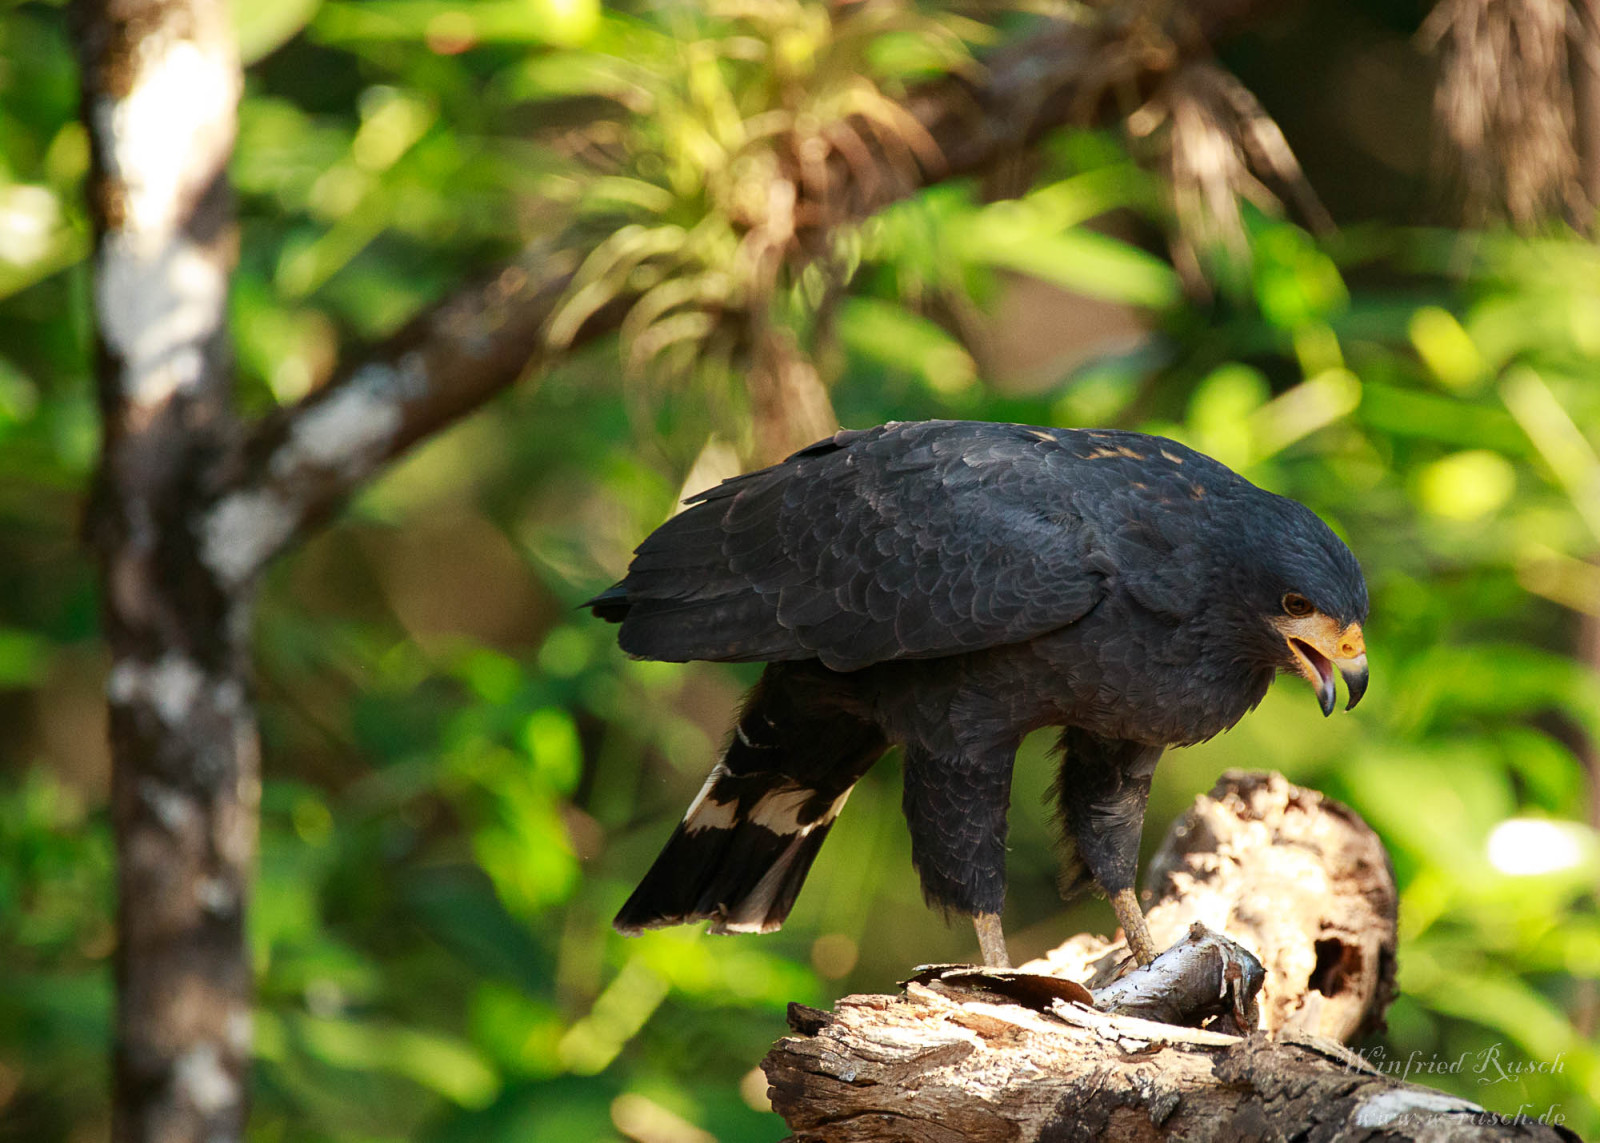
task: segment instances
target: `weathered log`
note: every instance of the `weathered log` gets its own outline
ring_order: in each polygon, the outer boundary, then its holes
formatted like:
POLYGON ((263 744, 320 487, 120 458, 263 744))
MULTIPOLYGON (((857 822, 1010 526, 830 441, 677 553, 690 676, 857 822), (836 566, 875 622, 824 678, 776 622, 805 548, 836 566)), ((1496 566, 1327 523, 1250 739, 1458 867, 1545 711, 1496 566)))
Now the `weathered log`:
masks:
MULTIPOLYGON (((1157 888, 1146 916, 1158 948, 1176 942, 1197 921, 1242 943, 1260 958, 1269 975, 1259 999, 1265 1031, 1287 1029, 1344 1042, 1381 1026, 1381 1016, 1394 996, 1397 897, 1388 857, 1379 839, 1352 810, 1313 791, 1291 785, 1281 775, 1229 772, 1172 827, 1147 870, 1147 880, 1157 888)), ((1080 934, 1023 969, 1065 976, 1100 987, 1128 955, 1123 943, 1080 934)))
MULTIPOLYGON (((1376 836, 1352 811, 1276 776, 1230 773, 1172 829, 1152 867, 1160 897, 1148 914, 1157 943, 1170 942, 1199 919, 1257 952, 1269 975, 1260 999, 1264 1030, 1246 1037, 1108 1014, 1044 988, 1009 1003, 987 990, 963 991, 950 976, 913 979, 902 996, 849 996, 829 1012, 793 1007, 789 1019, 796 1034, 779 1042, 764 1061, 771 1101, 802 1143, 1109 1140, 1406 1139, 1422 1141, 1571 1138, 1559 1127, 1491 1113, 1465 1100, 1387 1078, 1337 1041, 1379 1024, 1394 991, 1395 893, 1390 865, 1376 836)), ((1104 983, 1127 959, 1121 943, 1081 936, 1019 971, 1061 975, 1091 985, 1104 983)))

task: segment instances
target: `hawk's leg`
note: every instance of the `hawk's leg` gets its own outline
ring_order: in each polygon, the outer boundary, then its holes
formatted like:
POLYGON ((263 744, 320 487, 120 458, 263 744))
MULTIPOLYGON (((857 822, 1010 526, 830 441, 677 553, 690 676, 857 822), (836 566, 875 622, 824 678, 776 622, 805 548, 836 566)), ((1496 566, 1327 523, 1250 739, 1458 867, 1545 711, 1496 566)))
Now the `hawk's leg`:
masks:
POLYGON ((1134 890, 1130 887, 1117 890, 1110 895, 1110 902, 1123 929, 1129 949, 1140 966, 1148 965, 1156 958, 1156 951, 1134 890))
POLYGON ((1012 968, 1002 929, 1000 915, 996 913, 979 913, 972 918, 986 968, 1007 969, 1012 968))
POLYGON ((910 832, 913 859, 928 903, 946 910, 957 910, 972 916, 985 962, 988 967, 1010 967, 1000 923, 1006 888, 1005 847, 1012 766, 1016 747, 1015 741, 949 757, 912 744, 905 747, 904 808, 910 832))
POLYGON ((1125 933, 1129 949, 1141 966, 1150 963, 1157 955, 1135 893, 1139 844, 1151 780, 1163 748, 1121 740, 1099 738, 1075 727, 1065 729, 1060 740, 1063 752, 1058 787, 1058 799, 1067 841, 1073 846, 1075 861, 1066 869, 1062 887, 1067 893, 1077 888, 1085 871, 1105 891, 1125 933))

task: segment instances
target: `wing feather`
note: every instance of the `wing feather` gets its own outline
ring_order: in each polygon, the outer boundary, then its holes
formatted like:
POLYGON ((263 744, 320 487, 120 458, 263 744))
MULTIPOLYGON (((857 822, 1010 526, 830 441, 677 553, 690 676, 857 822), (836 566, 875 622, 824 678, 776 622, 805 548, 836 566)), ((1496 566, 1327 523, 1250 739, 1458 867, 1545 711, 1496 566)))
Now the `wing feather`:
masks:
POLYGON ((1101 599, 1118 564, 1118 547, 1134 543, 1175 559, 1163 535, 1140 535, 1141 501, 1174 492, 1184 460, 1214 464, 1180 446, 1135 434, 1102 434, 967 422, 921 422, 839 433, 775 466, 730 480, 699 495, 640 545, 626 578, 591 602, 598 616, 622 621, 619 641, 632 655, 662 659, 772 660, 817 658, 833 669, 850 670, 888 659, 932 657, 1027 640, 1077 621, 1101 599), (1107 513, 1129 520, 1128 529, 1105 527, 1107 513))

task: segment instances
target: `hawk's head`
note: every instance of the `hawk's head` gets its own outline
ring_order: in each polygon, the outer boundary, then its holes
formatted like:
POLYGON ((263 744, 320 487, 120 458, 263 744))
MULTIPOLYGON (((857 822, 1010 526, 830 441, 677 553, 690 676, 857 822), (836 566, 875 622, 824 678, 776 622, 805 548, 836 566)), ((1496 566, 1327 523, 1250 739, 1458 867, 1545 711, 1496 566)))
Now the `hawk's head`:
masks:
POLYGON ((1270 494, 1271 509, 1249 515, 1250 523, 1241 530, 1238 557, 1247 570, 1244 580, 1250 611, 1264 619, 1268 636, 1263 648, 1278 669, 1300 674, 1314 686, 1324 715, 1331 714, 1336 701, 1335 670, 1344 677, 1349 694, 1347 709, 1355 707, 1365 692, 1369 677, 1362 625, 1368 614, 1368 595, 1361 568, 1348 548, 1319 517, 1298 502, 1270 494))

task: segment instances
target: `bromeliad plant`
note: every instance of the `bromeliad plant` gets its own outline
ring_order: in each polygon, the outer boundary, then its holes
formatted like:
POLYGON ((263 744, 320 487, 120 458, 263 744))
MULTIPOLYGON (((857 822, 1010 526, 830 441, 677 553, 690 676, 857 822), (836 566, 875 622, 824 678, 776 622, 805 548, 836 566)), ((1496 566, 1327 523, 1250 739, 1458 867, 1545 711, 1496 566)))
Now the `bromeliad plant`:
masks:
POLYGON ((763 413, 795 420, 794 431, 769 433, 795 444, 833 428, 831 409, 815 371, 805 363, 790 332, 823 311, 855 267, 853 225, 886 178, 915 188, 943 159, 925 128, 892 95, 919 73, 972 70, 971 46, 991 36, 986 25, 949 13, 926 14, 897 3, 868 3, 848 12, 798 0, 754 4, 724 0, 699 11, 676 9, 663 14, 672 34, 613 17, 588 59, 590 90, 613 99, 627 114, 585 138, 580 151, 590 171, 571 185, 583 221, 607 236, 585 259, 548 331, 552 345, 566 346, 589 318, 607 306, 627 305, 620 332, 627 371, 658 386, 690 380, 723 392, 711 407, 755 412, 759 438, 763 413), (749 373, 743 394, 728 379, 749 373))

